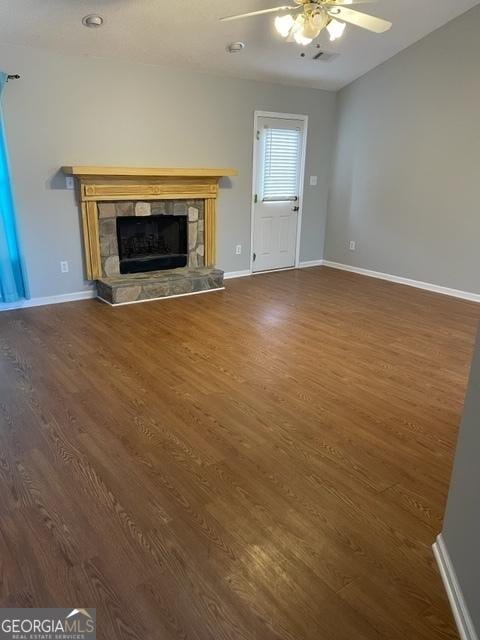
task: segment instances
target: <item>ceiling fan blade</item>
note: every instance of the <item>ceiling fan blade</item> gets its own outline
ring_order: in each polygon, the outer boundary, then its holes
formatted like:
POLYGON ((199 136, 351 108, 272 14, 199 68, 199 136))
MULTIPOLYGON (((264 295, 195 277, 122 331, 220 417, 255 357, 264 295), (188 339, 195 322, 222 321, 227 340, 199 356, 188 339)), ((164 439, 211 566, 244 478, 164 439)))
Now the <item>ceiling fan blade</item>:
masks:
POLYGON ((327 6, 342 6, 358 4, 366 4, 377 3, 379 0, 326 0, 323 4, 327 6))
POLYGON ((350 9, 338 6, 327 9, 328 14, 332 17, 338 20, 349 23, 376 33, 382 33, 389 30, 392 26, 392 23, 383 19, 350 9))
POLYGON ((285 5, 266 9, 262 10, 256 11, 220 18, 220 21, 228 21, 265 14, 284 11, 287 10, 297 10, 302 7, 298 5, 291 6, 285 5))

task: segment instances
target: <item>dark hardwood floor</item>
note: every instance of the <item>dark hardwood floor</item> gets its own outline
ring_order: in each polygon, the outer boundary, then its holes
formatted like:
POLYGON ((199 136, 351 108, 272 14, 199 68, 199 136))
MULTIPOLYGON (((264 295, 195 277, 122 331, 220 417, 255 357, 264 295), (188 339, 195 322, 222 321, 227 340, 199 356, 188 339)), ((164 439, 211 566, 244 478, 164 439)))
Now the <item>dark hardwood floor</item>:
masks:
POLYGON ((440 530, 480 305, 325 268, 313 268, 228 281, 225 292, 115 308, 89 301, 0 313, 0 606, 96 607, 100 639, 210 640, 432 640, 457 637, 430 546, 440 530))

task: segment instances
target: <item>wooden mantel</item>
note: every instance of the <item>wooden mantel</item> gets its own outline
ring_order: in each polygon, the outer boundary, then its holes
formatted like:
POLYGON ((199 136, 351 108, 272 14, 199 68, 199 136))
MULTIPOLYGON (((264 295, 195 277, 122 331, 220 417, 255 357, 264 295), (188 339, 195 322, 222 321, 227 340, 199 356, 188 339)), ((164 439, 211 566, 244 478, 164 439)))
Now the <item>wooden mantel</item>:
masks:
POLYGON ((65 174, 80 177, 104 176, 103 177, 111 176, 119 178, 126 177, 141 177, 145 178, 152 177, 209 177, 218 178, 223 177, 236 176, 238 172, 234 169, 228 168, 221 169, 217 168, 153 168, 131 167, 85 166, 64 166, 62 169, 65 174))
POLYGON ((203 199, 205 204, 205 225, 204 229, 205 259, 206 266, 214 266, 216 251, 216 199, 218 195, 218 182, 221 177, 237 176, 237 170, 229 168, 158 168, 91 166, 65 166, 61 168, 65 175, 74 176, 78 181, 78 191, 82 216, 87 278, 93 280, 103 277, 100 252, 98 203, 114 201, 146 201, 168 199, 203 199))

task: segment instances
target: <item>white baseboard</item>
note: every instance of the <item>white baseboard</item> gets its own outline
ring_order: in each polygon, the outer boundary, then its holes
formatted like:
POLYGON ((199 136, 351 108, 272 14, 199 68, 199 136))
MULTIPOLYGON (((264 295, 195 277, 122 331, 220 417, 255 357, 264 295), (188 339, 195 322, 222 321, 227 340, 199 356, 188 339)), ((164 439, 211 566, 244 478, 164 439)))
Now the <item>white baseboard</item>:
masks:
POLYGON ((324 260, 323 265, 329 267, 371 277, 388 281, 413 287, 474 302, 480 302, 480 294, 455 289, 398 276, 375 271, 352 266, 340 263, 324 260))
POLYGON ((433 546, 433 550, 443 582, 452 610, 457 625, 461 640, 479 640, 476 632, 465 601, 450 557, 442 534, 440 534, 433 546))
POLYGON ((96 291, 94 289, 89 290, 57 295, 20 300, 13 303, 0 303, 0 311, 6 311, 16 309, 41 306, 60 303, 89 299, 96 297, 96 291))
POLYGON ((241 270, 239 271, 229 272, 225 272, 224 275, 224 279, 230 279, 243 277, 252 275, 250 270, 241 270))
POLYGON ((299 263, 298 268, 306 268, 318 266, 322 266, 324 264, 324 260, 322 259, 319 259, 315 260, 303 261, 299 263))
POLYGON ((249 270, 245 270, 232 272, 225 272, 224 279, 229 279, 261 274, 285 271, 297 268, 306 268, 310 267, 321 266, 325 262, 321 259, 313 260, 300 262, 297 267, 290 267, 282 269, 275 269, 257 272, 253 272, 249 270))

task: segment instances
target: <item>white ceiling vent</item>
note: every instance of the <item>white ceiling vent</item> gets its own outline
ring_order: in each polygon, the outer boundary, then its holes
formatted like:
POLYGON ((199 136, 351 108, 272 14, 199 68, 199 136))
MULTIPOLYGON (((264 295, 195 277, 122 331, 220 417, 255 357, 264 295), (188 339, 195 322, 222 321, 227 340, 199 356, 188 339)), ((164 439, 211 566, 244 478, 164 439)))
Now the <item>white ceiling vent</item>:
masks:
POLYGON ((340 53, 331 53, 323 51, 319 50, 321 51, 318 51, 313 55, 311 59, 315 61, 325 62, 330 62, 335 59, 339 57, 340 53))

